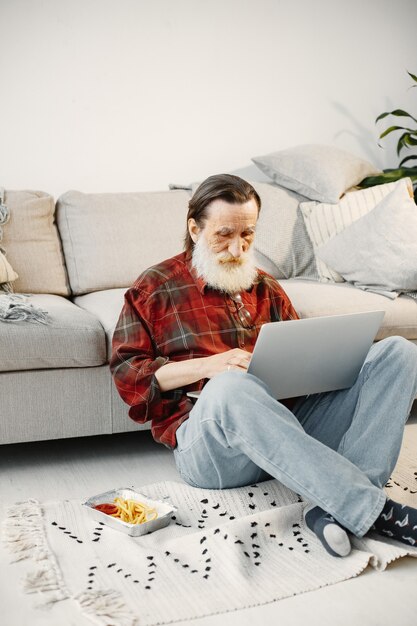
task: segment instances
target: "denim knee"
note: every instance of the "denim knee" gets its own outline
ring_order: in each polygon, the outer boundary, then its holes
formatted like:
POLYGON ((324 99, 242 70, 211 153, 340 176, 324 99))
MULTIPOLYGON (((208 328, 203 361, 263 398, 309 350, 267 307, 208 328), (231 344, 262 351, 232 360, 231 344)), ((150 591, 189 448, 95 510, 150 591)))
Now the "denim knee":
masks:
POLYGON ((385 358, 389 358, 395 360, 400 366, 405 367, 417 368, 417 346, 410 341, 401 336, 393 336, 384 339, 375 344, 374 345, 382 351, 385 358))
POLYGON ((202 420, 207 414, 224 425, 232 423, 238 417, 240 424, 247 419, 253 424, 253 401, 257 407, 272 400, 272 396, 267 386, 258 378, 246 372, 241 372, 234 370, 215 375, 205 386, 198 402, 203 401, 200 405, 202 420))
POLYGON ((230 401, 235 401, 243 394, 249 394, 252 396, 261 392, 265 392, 270 393, 267 385, 262 381, 253 375, 246 372, 240 372, 236 370, 232 370, 221 373, 212 378, 204 387, 204 391, 210 391, 211 397, 215 398, 224 406, 230 401))

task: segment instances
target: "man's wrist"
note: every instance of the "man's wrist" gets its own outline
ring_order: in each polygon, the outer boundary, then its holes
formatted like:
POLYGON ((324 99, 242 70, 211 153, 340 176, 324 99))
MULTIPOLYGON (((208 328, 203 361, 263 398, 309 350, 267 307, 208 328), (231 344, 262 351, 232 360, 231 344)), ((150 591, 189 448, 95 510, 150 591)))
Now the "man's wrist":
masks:
POLYGON ((200 357, 191 360, 192 367, 198 377, 195 381, 207 378, 208 366, 207 368, 208 364, 207 360, 211 357, 200 357))

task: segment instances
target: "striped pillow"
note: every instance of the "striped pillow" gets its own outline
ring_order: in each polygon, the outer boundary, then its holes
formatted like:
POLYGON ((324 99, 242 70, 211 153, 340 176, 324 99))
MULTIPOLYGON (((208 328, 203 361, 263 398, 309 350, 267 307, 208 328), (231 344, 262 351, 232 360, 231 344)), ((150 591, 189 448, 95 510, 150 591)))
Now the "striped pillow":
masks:
MULTIPOLYGON (((410 178, 403 178, 401 180, 347 193, 337 204, 320 203, 315 201, 301 203, 300 207, 308 234, 312 243, 314 251, 320 246, 339 233, 351 224, 375 208, 377 204, 397 186, 402 187, 405 195, 412 196, 413 190, 410 178)), ((330 268, 326 263, 316 256, 316 262, 319 279, 324 282, 344 282, 343 276, 330 268)))

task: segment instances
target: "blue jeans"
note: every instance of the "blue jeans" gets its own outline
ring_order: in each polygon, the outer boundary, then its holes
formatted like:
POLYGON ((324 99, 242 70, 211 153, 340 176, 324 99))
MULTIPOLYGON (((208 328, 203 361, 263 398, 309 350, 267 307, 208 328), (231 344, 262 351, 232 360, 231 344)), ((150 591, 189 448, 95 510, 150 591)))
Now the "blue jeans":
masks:
POLYGON ((235 371, 225 372, 214 377, 206 385, 186 421, 177 430, 178 445, 174 452, 177 469, 185 481, 193 486, 214 489, 238 487, 273 477, 311 503, 317 505, 334 516, 337 521, 359 538, 368 531, 384 506, 386 498, 383 488, 392 473, 399 455, 405 426, 417 391, 417 346, 400 337, 392 337, 373 344, 354 385, 348 389, 300 397, 291 411, 272 396, 268 387, 252 374, 235 371))

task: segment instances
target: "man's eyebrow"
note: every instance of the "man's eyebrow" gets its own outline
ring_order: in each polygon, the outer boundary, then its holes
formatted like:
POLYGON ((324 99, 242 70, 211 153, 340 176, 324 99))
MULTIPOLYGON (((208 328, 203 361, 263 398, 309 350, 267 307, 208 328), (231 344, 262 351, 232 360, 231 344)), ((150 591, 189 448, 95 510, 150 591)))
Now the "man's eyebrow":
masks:
POLYGON ((216 231, 216 234, 225 234, 233 232, 234 230, 233 228, 225 226, 224 226, 220 228, 216 231))
MULTIPOLYGON (((223 226, 216 231, 215 234, 228 234, 234 232, 235 229, 232 227, 223 226)), ((245 228, 243 232, 248 232, 255 231, 255 225, 250 225, 245 228)))

